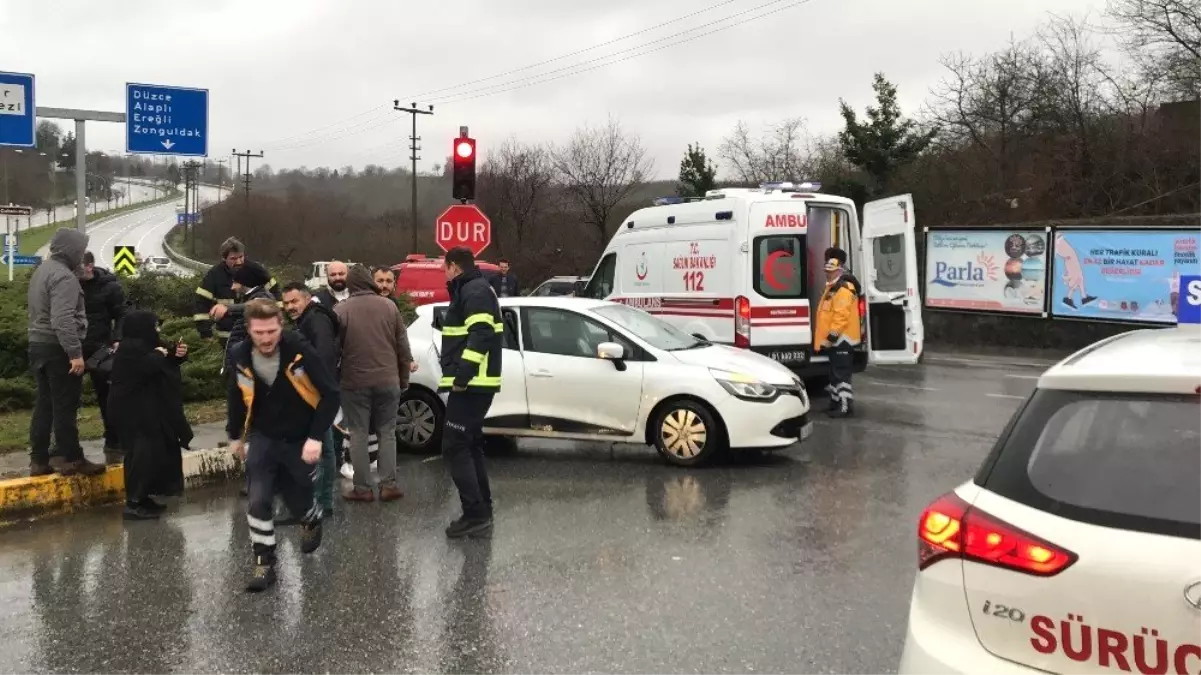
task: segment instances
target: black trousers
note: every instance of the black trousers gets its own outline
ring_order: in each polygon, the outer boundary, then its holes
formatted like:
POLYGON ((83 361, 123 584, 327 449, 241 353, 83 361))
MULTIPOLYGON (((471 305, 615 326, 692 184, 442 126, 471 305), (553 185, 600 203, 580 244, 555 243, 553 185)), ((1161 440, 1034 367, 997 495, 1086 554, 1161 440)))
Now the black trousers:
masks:
POLYGON ((115 425, 108 419, 108 399, 110 382, 108 373, 91 372, 89 376, 96 395, 104 429, 104 443, 105 449, 116 449, 121 447, 115 425))
POLYGON ((829 389, 831 410, 849 411, 853 404, 853 394, 851 381, 853 372, 853 348, 848 345, 840 345, 824 350, 828 355, 830 370, 830 380, 829 389))
POLYGON ((36 400, 30 426, 31 459, 32 463, 45 464, 50 460, 50 444, 52 431, 55 442, 55 454, 69 461, 83 460, 83 453, 79 440, 77 418, 82 392, 82 377, 70 374, 69 358, 59 344, 29 343, 29 362, 36 385, 36 400))
POLYGON ((442 453, 449 466, 452 479, 459 493, 463 517, 467 519, 486 519, 492 517, 492 496, 485 466, 482 428, 484 420, 495 396, 489 393, 451 392, 448 398, 442 445, 442 453))
POLYGON ((248 505, 247 518, 254 555, 274 561, 276 542, 274 530, 274 497, 277 491, 281 494, 286 505, 293 515, 299 515, 303 523, 311 523, 322 518, 321 506, 314 499, 314 482, 320 463, 309 465, 302 460, 303 441, 291 442, 272 439, 253 431, 247 440, 246 470, 248 483, 248 505))

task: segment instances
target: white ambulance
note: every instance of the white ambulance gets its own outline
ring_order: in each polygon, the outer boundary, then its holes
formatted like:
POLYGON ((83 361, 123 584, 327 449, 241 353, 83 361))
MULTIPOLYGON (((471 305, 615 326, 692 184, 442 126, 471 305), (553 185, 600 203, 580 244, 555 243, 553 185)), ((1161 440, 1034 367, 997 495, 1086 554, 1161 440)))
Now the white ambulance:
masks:
POLYGON ((729 188, 708 191, 703 199, 664 198, 632 214, 613 237, 580 295, 626 303, 663 318, 685 331, 711 341, 752 350, 784 363, 803 377, 824 374, 825 356, 814 355, 812 325, 825 282, 823 253, 834 245, 848 252, 848 269, 865 285, 858 309, 865 339, 855 355, 856 371, 870 363, 917 364, 924 344, 916 250, 915 215, 911 196, 907 194, 866 203, 861 220, 850 199, 819 193, 820 183, 768 183, 756 188, 729 188))

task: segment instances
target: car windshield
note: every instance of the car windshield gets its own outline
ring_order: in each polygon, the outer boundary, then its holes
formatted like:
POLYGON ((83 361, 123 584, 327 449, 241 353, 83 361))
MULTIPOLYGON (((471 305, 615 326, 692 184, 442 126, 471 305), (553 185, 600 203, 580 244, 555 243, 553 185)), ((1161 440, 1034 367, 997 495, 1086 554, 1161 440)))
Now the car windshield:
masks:
POLYGON ((708 343, 684 332, 657 318, 641 310, 620 304, 612 304, 594 309, 594 313, 616 324, 652 346, 667 351, 695 348, 709 344, 708 343))

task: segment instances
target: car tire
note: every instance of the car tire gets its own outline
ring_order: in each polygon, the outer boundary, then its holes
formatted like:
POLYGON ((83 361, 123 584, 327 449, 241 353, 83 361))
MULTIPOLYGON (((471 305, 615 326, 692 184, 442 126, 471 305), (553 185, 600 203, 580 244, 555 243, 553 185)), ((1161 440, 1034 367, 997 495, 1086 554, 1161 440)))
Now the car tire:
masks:
POLYGON ((727 447, 724 430, 717 421, 716 415, 706 406, 695 400, 684 398, 670 399, 660 406, 653 418, 650 435, 652 442, 661 456, 670 464, 685 467, 694 467, 708 464, 726 453, 727 447))
POLYGON ((398 448, 405 452, 428 455, 440 452, 445 414, 444 406, 438 396, 424 389, 414 387, 409 389, 402 395, 398 409, 396 431, 398 448))

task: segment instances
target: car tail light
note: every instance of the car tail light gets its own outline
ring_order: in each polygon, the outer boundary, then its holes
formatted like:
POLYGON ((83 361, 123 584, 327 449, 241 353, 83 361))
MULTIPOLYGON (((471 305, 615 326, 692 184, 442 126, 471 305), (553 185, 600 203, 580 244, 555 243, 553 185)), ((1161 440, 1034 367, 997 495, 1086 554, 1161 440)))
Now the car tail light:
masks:
POLYGON ((922 514, 918 528, 918 569, 922 570, 943 559, 954 558, 978 562, 1037 576, 1053 576, 1076 562, 1076 554, 1010 525, 978 509, 972 507, 952 492, 932 502, 922 514))
POLYGON ((746 349, 750 347, 751 304, 748 298, 744 296, 738 296, 735 300, 735 324, 734 347, 746 349))
POLYGON ((865 298, 860 297, 858 301, 858 315, 862 321, 866 317, 867 309, 867 303, 865 298))

